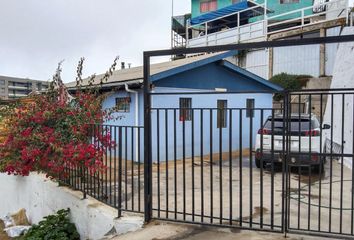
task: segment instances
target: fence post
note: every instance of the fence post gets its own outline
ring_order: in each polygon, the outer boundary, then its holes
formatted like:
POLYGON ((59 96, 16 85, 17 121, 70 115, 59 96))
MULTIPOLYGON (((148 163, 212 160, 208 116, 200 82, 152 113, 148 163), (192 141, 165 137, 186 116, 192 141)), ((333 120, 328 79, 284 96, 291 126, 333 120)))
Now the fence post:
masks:
POLYGON ((122 128, 123 127, 119 126, 118 141, 118 161, 119 159, 118 166, 118 217, 121 217, 122 197, 122 128))
POLYGON ((151 142, 151 106, 150 83, 149 79, 150 73, 150 56, 144 52, 144 95, 144 210, 145 222, 149 222, 152 217, 152 163, 151 142))
MULTIPOLYGON (((290 119, 291 113, 290 109, 291 105, 290 94, 287 90, 284 93, 284 108, 283 119, 285 126, 283 126, 284 130, 283 136, 285 137, 285 147, 284 152, 285 158, 282 160, 284 161, 283 166, 283 174, 285 174, 285 183, 283 186, 283 193, 285 193, 284 203, 283 220, 283 227, 285 235, 286 236, 287 236, 288 230, 288 213, 289 195, 288 197, 289 189, 288 183, 289 176, 288 165, 289 161, 290 141, 289 137, 290 131, 290 119)), ((284 138, 283 141, 284 143, 284 138)))

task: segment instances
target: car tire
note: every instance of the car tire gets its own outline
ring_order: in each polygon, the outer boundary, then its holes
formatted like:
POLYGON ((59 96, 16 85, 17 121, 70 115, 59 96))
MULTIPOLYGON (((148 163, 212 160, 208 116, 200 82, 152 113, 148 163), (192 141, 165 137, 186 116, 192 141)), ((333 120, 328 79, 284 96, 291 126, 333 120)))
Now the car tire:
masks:
MULTIPOLYGON (((261 159, 255 159, 255 164, 257 168, 261 168, 261 159)), ((263 166, 264 168, 265 164, 263 161, 263 166)))
POLYGON ((314 167, 315 172, 319 174, 319 173, 323 174, 324 172, 324 162, 322 161, 323 162, 315 166, 314 167))

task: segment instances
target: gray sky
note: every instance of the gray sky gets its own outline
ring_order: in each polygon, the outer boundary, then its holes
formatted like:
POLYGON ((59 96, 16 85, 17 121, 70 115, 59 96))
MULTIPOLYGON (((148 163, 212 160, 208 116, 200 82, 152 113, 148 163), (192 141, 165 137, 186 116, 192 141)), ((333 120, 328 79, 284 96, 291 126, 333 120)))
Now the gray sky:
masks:
MULTIPOLYGON (((171 0, 130 0, 126 1, 120 0, 0 0, 0 75, 4 75, 46 80, 51 78, 59 61, 64 59, 62 76, 65 82, 72 81, 76 74, 76 68, 78 60, 82 56, 86 58, 84 75, 89 75, 93 73, 101 73, 107 70, 115 56, 119 55, 122 61, 131 63, 135 66, 142 64, 142 50, 150 50, 170 47, 170 30, 171 0)), ((174 15, 190 12, 190 0, 175 0, 174 15)))

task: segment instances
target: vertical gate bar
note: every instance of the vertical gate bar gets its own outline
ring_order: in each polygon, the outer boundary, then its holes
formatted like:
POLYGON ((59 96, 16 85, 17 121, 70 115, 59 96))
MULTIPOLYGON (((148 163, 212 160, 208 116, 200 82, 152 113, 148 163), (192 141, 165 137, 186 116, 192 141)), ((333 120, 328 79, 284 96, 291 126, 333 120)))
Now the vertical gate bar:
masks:
POLYGON ((282 137, 282 152, 280 153, 279 154, 282 159, 282 218, 281 227, 282 231, 285 235, 286 238, 287 234, 287 217, 286 211, 287 209, 285 205, 286 205, 287 199, 286 191, 285 187, 287 187, 285 183, 284 182, 284 174, 286 178, 287 177, 287 173, 285 173, 284 163, 288 160, 284 157, 286 157, 285 150, 286 150, 286 146, 285 144, 287 140, 285 139, 287 131, 286 126, 287 128, 287 124, 288 114, 287 109, 289 104, 287 100, 287 96, 284 92, 283 97, 283 107, 282 111, 283 115, 283 119, 282 124, 283 124, 282 137))
POLYGON ((113 127, 114 131, 114 142, 115 140, 114 149, 114 196, 113 194, 114 207, 117 208, 117 144, 119 144, 120 140, 120 138, 117 142, 117 126, 115 126, 113 127))
POLYGON ((186 109, 183 109, 183 113, 182 130, 182 142, 183 166, 182 174, 183 176, 183 220, 186 220, 186 144, 185 137, 186 139, 185 132, 186 128, 185 124, 187 113, 186 109))
POLYGON ((342 116, 341 127, 341 156, 341 172, 340 191, 340 234, 342 234, 343 226, 343 187, 344 161, 344 156, 343 158, 344 150, 344 143, 345 145, 344 137, 345 113, 345 93, 342 93, 342 113, 341 118, 342 116))
MULTIPOLYGON (((90 191, 92 195, 92 182, 93 184, 93 193, 95 197, 96 195, 96 175, 97 175, 95 171, 93 174, 91 174, 90 180, 91 178, 90 185, 91 188, 90 191)), ((99 149, 99 140, 98 142, 97 136, 99 133, 99 129, 97 125, 95 125, 95 130, 94 134, 95 142, 95 147, 98 151, 99 149)), ((83 172, 83 177, 86 177, 86 170, 84 174, 83 172)))
MULTIPOLYGON (((107 166, 105 169, 105 189, 104 202, 107 203, 108 203, 108 175, 107 166)), ((103 146, 103 148, 105 152, 105 166, 109 165, 108 164, 108 150, 107 146, 103 146)), ((107 132, 108 127, 106 124, 105 129, 105 135, 107 136, 108 133, 107 132)))
POLYGON ((118 217, 121 217, 122 201, 122 127, 119 127, 119 142, 118 153, 119 157, 118 168, 118 217))
POLYGON ((218 110, 219 118, 218 126, 219 128, 219 202, 220 200, 219 205, 220 210, 219 214, 220 220, 219 218, 220 224, 222 224, 223 214, 223 190, 222 183, 223 185, 222 176, 222 136, 222 125, 221 116, 223 113, 224 109, 219 108, 218 110))
POLYGON ((274 227, 274 121, 275 123, 274 114, 274 109, 271 110, 272 114, 271 131, 271 228, 273 231, 274 227))
POLYGON ((169 214, 169 182, 168 167, 168 163, 169 159, 168 154, 168 132, 169 134, 168 127, 168 109, 165 109, 165 151, 166 157, 165 161, 166 169, 166 218, 168 218, 169 214))
POLYGON ((242 203, 243 199, 242 194, 242 172, 242 163, 243 159, 242 154, 243 156, 242 145, 242 128, 243 126, 242 121, 243 117, 242 110, 241 108, 239 111, 239 179, 240 177, 239 184, 239 219, 240 223, 239 224, 242 228, 243 218, 242 203))
POLYGON ((213 111, 214 110, 210 109, 210 223, 213 223, 213 111))
MULTIPOLYGON (((330 193, 329 212, 329 231, 331 234, 332 220, 332 186, 333 168, 333 127, 331 129, 331 141, 330 160, 330 190, 329 188, 330 193)), ((334 114, 334 95, 332 92, 331 97, 331 126, 334 126, 333 124, 334 114)))
POLYGON ((132 155, 131 164, 131 192, 132 190, 131 196, 132 202, 131 207, 132 205, 132 211, 134 211, 135 210, 134 205, 135 207, 134 200, 134 167, 135 161, 134 152, 135 148, 134 139, 134 133, 135 127, 132 127, 131 130, 131 157, 132 155))
POLYGON ((311 227, 311 181, 312 183, 311 179, 312 171, 311 172, 312 168, 310 164, 309 166, 309 170, 308 168, 309 173, 307 174, 309 174, 308 183, 309 188, 308 193, 308 214, 307 212, 308 218, 308 231, 310 231, 311 227))
POLYGON ((124 163, 125 161, 124 168, 125 186, 125 210, 129 209, 128 208, 128 165, 127 167, 128 163, 128 127, 124 127, 125 143, 125 158, 124 163))
POLYGON ((300 227, 300 222, 301 206, 301 200, 300 202, 301 196, 301 191, 300 193, 301 187, 301 176, 302 174, 301 167, 298 167, 298 176, 299 174, 298 181, 298 220, 297 218, 298 222, 298 229, 300 229, 301 225, 300 227))
POLYGON ((260 173, 260 211, 261 209, 260 216, 260 228, 263 229, 263 213, 264 215, 263 206, 264 208, 263 201, 263 174, 264 169, 263 150, 264 138, 263 131, 264 113, 264 109, 261 109, 260 115, 260 127, 261 131, 260 138, 260 168, 261 166, 260 173))
POLYGON ((201 221, 203 224, 204 220, 204 156, 203 149, 203 131, 204 131, 203 127, 204 125, 203 120, 203 116, 204 114, 203 109, 200 109, 200 149, 201 167, 201 221))
POLYGON ((177 201, 177 122, 176 109, 174 109, 174 212, 175 216, 174 216, 177 221, 177 208, 178 210, 177 201))
MULTIPOLYGON (((101 179, 102 185, 102 187, 101 198, 103 202, 106 202, 107 190, 107 178, 106 180, 107 174, 107 167, 102 173, 101 179)), ((107 165, 107 149, 105 147, 105 143, 102 142, 102 150, 104 154, 103 161, 103 163, 106 167, 107 165)), ((102 135, 104 135, 106 134, 106 130, 107 126, 105 125, 101 125, 102 127, 102 135)))
MULTIPOLYGON (((90 176, 90 179, 88 179, 86 178, 86 183, 87 184, 88 182, 87 181, 90 181, 90 184, 92 184, 92 179, 93 181, 93 193, 96 197, 98 195, 95 195, 99 193, 99 182, 98 175, 100 173, 95 173, 90 176), (96 183, 97 185, 97 193, 96 190, 96 183)), ((96 125, 96 141, 97 145, 96 147, 99 151, 100 147, 100 141, 98 140, 99 134, 101 134, 100 126, 98 125, 96 125)), ((86 175, 86 170, 84 175, 85 177, 86 175)), ((91 188, 91 192, 92 194, 92 190, 91 188)))
MULTIPOLYGON (((312 94, 309 94, 309 107, 308 109, 310 118, 309 121, 309 160, 312 161, 312 122, 312 94)), ((312 166, 310 163, 309 168, 309 186, 308 203, 309 201, 308 208, 308 230, 312 229, 311 228, 311 176, 312 178, 311 173, 312 166)))
POLYGON ((320 93, 320 160, 319 179, 319 200, 318 219, 318 231, 321 231, 321 214, 322 190, 322 174, 323 174, 322 170, 325 169, 321 166, 325 164, 324 158, 325 160, 325 155, 324 157, 322 156, 323 152, 322 146, 323 140, 322 134, 323 122, 323 93, 320 93))
POLYGON ((286 180, 284 178, 288 179, 288 172, 286 167, 287 161, 288 163, 287 154, 284 152, 287 150, 288 134, 289 133, 288 128, 288 123, 291 112, 289 109, 290 105, 291 107, 291 103, 289 103, 288 99, 292 99, 291 98, 288 93, 284 93, 283 98, 283 118, 282 145, 282 151, 281 156, 283 160, 282 163, 282 215, 283 219, 282 224, 282 230, 285 234, 285 237, 290 224, 290 211, 286 211, 288 210, 287 206, 288 200, 287 191, 288 187, 284 180, 286 180))
POLYGON ((159 110, 161 109, 156 109, 157 113, 156 118, 157 118, 156 127, 157 141, 156 145, 157 149, 156 148, 157 154, 156 152, 157 156, 157 217, 160 218, 161 205, 161 201, 160 182, 160 112, 159 110))
MULTIPOLYGON (((100 200, 102 196, 102 192, 104 191, 103 181, 102 183, 104 177, 103 172, 97 172, 98 177, 97 178, 97 183, 98 187, 97 192, 97 196, 100 200)), ((104 153, 102 149, 103 147, 102 141, 99 141, 99 146, 101 149, 103 153, 102 158, 102 162, 104 162, 104 153)), ((99 125, 98 128, 99 126, 100 135, 103 135, 103 125, 99 125)))
MULTIPOLYGON (((351 190, 352 188, 351 201, 351 235, 353 235, 354 233, 354 122, 353 120, 352 131, 352 180, 352 185, 351 190)), ((352 119, 354 119, 354 94, 352 94, 352 119)))
POLYGON ((195 172, 195 168, 194 163, 195 165, 194 152, 194 115, 194 109, 192 109, 191 112, 191 148, 192 168, 192 220, 194 223, 195 217, 195 181, 194 176, 195 172))
MULTIPOLYGON (((109 179, 110 183, 109 190, 109 202, 111 206, 112 204, 112 175, 112 145, 111 143, 109 147, 110 157, 109 162, 110 168, 109 167, 110 171, 110 175, 109 179)), ((110 139, 112 142, 112 138, 114 139, 112 132, 113 128, 112 126, 109 126, 110 135, 110 139)))
POLYGON ((254 109, 252 108, 247 111, 251 111, 249 113, 250 124, 249 129, 249 163, 250 161, 249 168, 250 166, 249 173, 250 193, 249 200, 250 198, 249 211, 250 214, 249 221, 250 219, 249 224, 250 228, 252 228, 253 218, 253 161, 252 156, 253 134, 253 121, 254 109))
POLYGON ((138 134, 138 147, 137 145, 138 151, 137 149, 138 157, 137 155, 138 159, 138 211, 141 212, 141 158, 140 154, 141 148, 141 135, 140 127, 137 128, 138 134))
MULTIPOLYGON (((299 103, 298 102, 299 106, 298 125, 299 133, 298 131, 299 145, 299 149, 300 157, 303 157, 302 151, 301 138, 301 113, 300 109, 301 105, 301 96, 299 93, 298 97, 299 103)), ((301 166, 299 166, 299 174, 298 191, 298 225, 298 229, 300 229, 300 224, 301 206, 300 196, 301 184, 301 180, 300 182, 302 172, 301 170, 301 166)))
POLYGON ((150 74, 150 57, 144 53, 144 67, 143 65, 144 73, 144 147, 144 206, 144 213, 145 222, 150 222, 152 215, 152 165, 151 142, 151 95, 149 94, 150 88, 150 80, 149 82, 150 74))
POLYGON ((232 171, 232 133, 232 109, 229 109, 229 224, 232 225, 232 214, 233 216, 232 209, 232 171))

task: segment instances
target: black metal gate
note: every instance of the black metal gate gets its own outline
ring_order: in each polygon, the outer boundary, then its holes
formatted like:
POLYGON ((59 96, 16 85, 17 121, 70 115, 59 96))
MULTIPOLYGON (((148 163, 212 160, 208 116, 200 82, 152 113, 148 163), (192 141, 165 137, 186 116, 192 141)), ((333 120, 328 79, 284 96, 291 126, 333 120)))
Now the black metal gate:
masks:
MULTIPOLYGON (((208 108, 151 108, 151 155, 153 164, 151 173, 152 183, 152 218, 175 221, 212 225, 241 227, 247 229, 257 229, 268 231, 283 232, 286 209, 285 193, 286 177, 286 164, 282 164, 286 158, 286 146, 284 141, 280 149, 268 149, 273 160, 266 165, 261 157, 261 164, 255 163, 258 156, 266 153, 262 146, 255 152, 255 141, 265 139, 265 134, 262 130, 267 119, 284 113, 284 109, 270 107, 217 107, 215 102, 215 106, 208 108)), ((226 94, 236 99, 247 92, 226 94)), ((252 96, 268 94, 271 99, 273 93, 251 92, 252 96)), ((153 98, 169 95, 166 93, 153 93, 153 98)), ((214 93, 208 97, 217 99, 220 93, 214 93)), ((204 93, 190 93, 194 97, 204 93)), ((282 120, 286 127, 286 117, 282 120)), ((284 130, 281 135, 286 135, 284 130)))
MULTIPOLYGON (((354 205, 353 190, 354 171, 351 167, 353 156, 353 117, 354 89, 339 89, 335 90, 314 90, 295 92, 267 93, 281 95, 282 103, 280 108, 256 106, 195 108, 190 107, 172 108, 150 108, 151 125, 150 134, 151 174, 151 218, 163 220, 278 232, 295 232, 336 236, 353 236, 354 205), (306 109, 300 108, 293 109, 295 104, 306 105, 306 109)), ((156 97, 179 93, 152 93, 151 97, 156 97)), ((226 93, 235 98, 248 93, 226 93)), ((211 98, 216 98, 220 93, 214 93, 209 93, 211 98)), ((251 92, 254 97, 265 92, 251 92)), ((194 96, 206 93, 189 93, 194 96)))
MULTIPOLYGON (((228 107, 192 108, 187 105, 179 108, 152 108, 151 98, 165 93, 151 93, 150 88, 150 57, 155 56, 219 51, 266 47, 274 47, 354 41, 354 36, 332 37, 242 44, 211 47, 144 52, 144 99, 145 105, 144 128, 144 206, 145 220, 158 219, 173 221, 287 233, 288 232, 353 238, 354 208, 353 188, 354 189, 353 147, 354 89, 308 90, 296 92, 280 92, 282 103, 274 107, 260 107, 249 105, 242 107, 228 107)), ((227 92, 236 95, 246 92, 227 92)))

